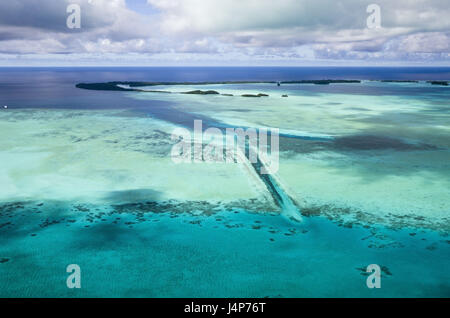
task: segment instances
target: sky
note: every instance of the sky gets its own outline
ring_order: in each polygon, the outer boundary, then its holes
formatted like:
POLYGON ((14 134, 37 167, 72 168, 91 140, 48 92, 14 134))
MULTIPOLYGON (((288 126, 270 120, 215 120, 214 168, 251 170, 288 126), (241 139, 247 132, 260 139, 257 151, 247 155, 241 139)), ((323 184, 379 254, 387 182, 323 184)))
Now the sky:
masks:
POLYGON ((332 66, 404 66, 408 65, 431 66, 450 66, 450 0, 226 0, 1 0, 0 5, 0 66, 332 66), (79 28, 68 28, 67 20, 74 21, 73 11, 67 11, 69 4, 78 4, 80 9, 79 28))

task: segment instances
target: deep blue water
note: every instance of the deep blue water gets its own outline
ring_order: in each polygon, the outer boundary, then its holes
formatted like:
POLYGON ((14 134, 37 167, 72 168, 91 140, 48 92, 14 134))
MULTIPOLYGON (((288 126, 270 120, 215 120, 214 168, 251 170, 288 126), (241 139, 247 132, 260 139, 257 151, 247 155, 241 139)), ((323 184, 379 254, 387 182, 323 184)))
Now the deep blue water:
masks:
POLYGON ((30 83, 36 80, 49 81, 64 83, 83 81, 176 81, 211 81, 278 80, 282 81, 295 80, 339 79, 394 80, 450 80, 450 67, 116 67, 82 67, 72 68, 66 67, 56 68, 10 68, 0 67, 1 78, 0 83, 30 83))
MULTIPOLYGON (((0 103, 12 103, 17 102, 17 107, 39 107, 39 100, 45 100, 51 104, 46 107, 70 107, 77 108, 110 107, 118 107, 120 103, 102 103, 102 97, 112 93, 90 92, 77 89, 73 86, 80 82, 135 81, 166 81, 180 82, 187 81, 191 82, 202 81, 279 81, 325 79, 398 80, 450 80, 450 67, 408 68, 380 67, 352 67, 348 68, 336 67, 325 68, 321 67, 294 68, 274 67, 255 67, 251 68, 241 67, 212 67, 194 68, 190 67, 134 68, 103 68, 0 68, 0 103), (86 105, 84 98, 90 98, 90 105, 86 105)), ((315 90, 325 89, 316 86, 315 90)))
MULTIPOLYGON (((75 85, 81 82, 136 81, 198 82, 203 81, 275 81, 327 79, 396 80, 450 80, 450 67, 378 67, 301 67, 297 68, 285 67, 137 67, 127 68, 123 67, 75 68, 8 68, 2 67, 0 71, 0 105, 7 105, 12 108, 48 108, 71 109, 127 109, 151 111, 159 118, 182 124, 192 123, 192 119, 188 114, 184 114, 186 120, 180 117, 174 118, 173 113, 169 111, 170 105, 157 99, 150 101, 142 101, 128 98, 119 92, 92 91, 77 89, 75 85)), ((398 86, 374 85, 347 84, 343 85, 305 85, 300 88, 304 94, 331 93, 377 95, 385 95, 420 94, 424 93, 424 89, 420 87, 415 88, 398 86)), ((426 90, 427 97, 436 97, 445 101, 448 97, 439 87, 428 86, 426 90)), ((204 118, 205 123, 211 120, 204 118)))

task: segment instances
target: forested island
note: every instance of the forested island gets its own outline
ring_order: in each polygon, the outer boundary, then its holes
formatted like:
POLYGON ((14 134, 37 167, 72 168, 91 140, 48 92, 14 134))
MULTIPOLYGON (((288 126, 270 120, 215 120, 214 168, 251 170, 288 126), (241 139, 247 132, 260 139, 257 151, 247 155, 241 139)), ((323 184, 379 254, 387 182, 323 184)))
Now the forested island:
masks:
MULTIPOLYGON (((95 83, 80 83, 76 85, 77 88, 89 90, 110 91, 125 91, 159 93, 173 93, 169 91, 141 89, 141 87, 164 86, 173 86, 216 85, 239 84, 273 84, 279 86, 283 85, 302 84, 322 85, 355 83, 358 84, 362 82, 361 80, 331 80, 328 79, 324 80, 304 80, 282 81, 226 81, 204 82, 125 82, 113 81, 115 82, 95 83)), ((194 91, 181 92, 181 94, 198 95, 210 95, 233 96, 233 94, 220 94, 219 92, 212 90, 192 90, 194 91)), ((386 83, 419 83, 419 81, 413 80, 370 80, 386 83)), ((426 83, 433 85, 448 86, 448 81, 426 81, 426 83)), ((267 97, 267 94, 260 93, 258 94, 244 94, 240 97, 267 97)))

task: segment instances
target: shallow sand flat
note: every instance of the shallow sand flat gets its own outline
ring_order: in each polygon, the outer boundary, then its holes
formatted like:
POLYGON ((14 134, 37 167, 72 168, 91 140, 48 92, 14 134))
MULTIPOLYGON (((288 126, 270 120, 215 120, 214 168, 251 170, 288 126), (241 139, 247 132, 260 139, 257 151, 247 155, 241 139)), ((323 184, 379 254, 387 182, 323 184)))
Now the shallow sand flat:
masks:
MULTIPOLYGON (((267 92, 273 93, 272 89, 274 86, 274 84, 267 84, 263 83, 259 84, 247 83, 245 84, 218 84, 196 85, 158 85, 154 86, 138 87, 140 89, 151 92, 154 91, 158 91, 176 93, 184 93, 192 91, 200 90, 205 91, 215 91, 221 94, 231 94, 235 97, 239 97, 244 94, 255 94, 267 92)), ((226 97, 233 97, 231 96, 223 96, 226 97)))
POLYGON ((303 214, 322 214, 339 220, 354 219, 369 223, 381 223, 396 227, 413 226, 431 228, 444 231, 449 231, 450 195, 450 183, 446 175, 448 168, 445 158, 449 159, 450 153, 434 154, 434 163, 433 154, 413 153, 406 153, 366 156, 356 155, 350 156, 333 153, 316 153, 308 155, 281 156, 279 173, 283 181, 295 194, 296 199, 301 203, 303 214))
MULTIPOLYGON (((312 148, 307 156, 282 140, 280 146, 290 153, 281 157, 280 181, 291 191, 298 193, 298 201, 309 199, 308 206, 332 205, 364 212, 368 214, 425 215, 444 218, 447 213, 448 183, 445 176, 449 156, 446 149, 449 145, 447 122, 448 114, 437 109, 449 106, 433 96, 397 95, 375 96, 309 92, 287 84, 278 89, 272 85, 250 85, 215 85, 170 87, 180 91, 213 89, 223 93, 270 93, 270 97, 252 98, 222 96, 145 93, 125 93, 129 97, 147 100, 168 100, 175 114, 177 110, 210 117, 233 126, 268 126, 306 136, 332 136, 336 138, 312 148), (369 145, 368 149, 388 143, 394 148, 383 148, 373 157, 357 148, 368 145, 363 137, 368 134, 385 136, 392 139, 381 139, 369 145), (281 92, 289 93, 289 98, 281 98, 281 92), (299 181, 303 175, 307 175, 306 182, 299 181), (322 147, 328 155, 322 156, 322 147), (294 158, 291 152, 300 153, 294 158)), ((9 131, 17 130, 27 138, 37 138, 33 144, 45 145, 45 149, 20 148, 13 139, 5 140, 4 156, 8 156, 12 172, 1 177, 12 185, 5 195, 29 189, 31 198, 44 190, 51 199, 71 198, 118 202, 126 198, 136 200, 147 198, 166 200, 207 200, 211 202, 241 200, 257 197, 259 201, 265 202, 267 192, 262 184, 253 178, 240 167, 233 165, 197 164, 173 165, 168 156, 171 146, 170 133, 174 126, 151 118, 125 117, 118 111, 110 116, 93 112, 88 117, 97 113, 95 122, 80 120, 84 112, 54 112, 58 126, 39 125, 39 133, 33 134, 34 129, 20 132, 20 127, 8 121, 9 131), (18 169, 20 160, 28 160, 26 164, 31 170, 18 169), (75 192, 66 185, 78 188, 75 192), (36 178, 40 174, 46 178, 36 178)), ((14 116, 22 123, 27 119, 24 113, 14 116)), ((394 84, 382 84, 389 88, 394 84)))
MULTIPOLYGON (((430 90, 426 83, 391 83, 365 82, 356 86, 355 94, 333 93, 333 87, 329 87, 330 93, 314 92, 298 85, 282 85, 281 89, 269 84, 223 85, 192 86, 191 89, 215 90, 221 93, 230 93, 239 96, 208 96, 150 93, 146 94, 134 93, 128 95, 133 98, 167 100, 176 109, 208 116, 232 126, 265 127, 274 127, 293 135, 328 138, 328 142, 319 142, 303 146, 293 139, 281 139, 280 144, 282 151, 279 176, 287 191, 296 193, 296 200, 303 203, 308 214, 326 210, 337 219, 353 217, 358 215, 371 221, 403 226, 408 224, 427 227, 442 228, 449 220, 450 184, 448 180, 450 139, 448 124, 450 119, 448 101, 445 97, 445 92, 434 88, 430 90), (243 98, 241 93, 267 93, 271 97, 243 98), (375 95, 370 92, 370 87, 380 87, 387 95, 375 95), (288 98, 281 98, 282 93, 289 94, 288 98), (399 86, 407 90, 398 91, 399 86), (336 211, 330 211, 330 205, 336 211)), ((348 89, 347 83, 338 89, 348 89)), ((183 87, 171 88, 182 92, 183 87)))
MULTIPOLYGON (((241 97, 240 94, 257 94, 258 90, 252 89, 238 91, 222 89, 219 91, 238 95, 232 97, 228 96, 206 95, 165 94, 153 93, 133 93, 128 95, 134 98, 145 100, 157 99, 172 102, 173 107, 180 110, 205 115, 232 126, 265 127, 273 127, 283 129, 295 130, 300 128, 311 133, 344 133, 353 132, 355 128, 363 128, 368 126, 367 124, 345 123, 335 118, 336 108, 331 114, 317 108, 324 100, 318 97, 302 96, 294 96, 287 98, 282 98, 280 92, 275 96, 252 98, 241 97)), ((195 89, 208 89, 208 87, 199 86, 195 89)), ((271 93, 266 91, 262 93, 271 93)))
MULTIPOLYGON (((344 135, 370 132, 387 134, 394 133, 403 138, 413 137, 419 140, 440 142, 446 146, 450 146, 448 138, 441 138, 437 140, 435 136, 448 135, 447 123, 450 119, 447 111, 441 111, 442 106, 448 110, 448 103, 442 105, 442 95, 436 96, 431 94, 404 96, 406 95, 385 95, 381 96, 360 94, 314 93, 300 89, 302 85, 285 85, 280 88, 275 88, 270 84, 247 84, 243 85, 202 85, 186 87, 177 86, 175 91, 202 90, 216 90, 221 93, 230 93, 236 96, 198 95, 148 93, 127 93, 129 97, 144 100, 157 99, 167 101, 176 109, 201 115, 205 115, 232 126, 271 127, 292 131, 300 130, 305 135, 311 134, 344 135), (241 97, 242 94, 256 94, 267 93, 270 97, 250 98, 241 97), (282 94, 289 94, 288 98, 281 97, 282 94)), ((365 85, 375 85, 371 83, 359 84, 363 89, 365 85)), ((388 87, 394 84, 382 84, 388 87)))
POLYGON ((174 164, 170 157, 172 142, 169 137, 175 126, 151 118, 124 116, 122 112, 114 111, 89 111, 26 110, 0 113, 0 133, 9 138, 2 138, 0 142, 0 157, 4 167, 0 173, 0 182, 4 190, 0 194, 0 201, 33 200, 47 200, 118 203, 133 201, 152 200, 160 201, 169 200, 208 200, 212 202, 225 202, 252 199, 260 199, 266 203, 263 197, 265 189, 262 185, 247 177, 242 166, 235 164, 174 164))

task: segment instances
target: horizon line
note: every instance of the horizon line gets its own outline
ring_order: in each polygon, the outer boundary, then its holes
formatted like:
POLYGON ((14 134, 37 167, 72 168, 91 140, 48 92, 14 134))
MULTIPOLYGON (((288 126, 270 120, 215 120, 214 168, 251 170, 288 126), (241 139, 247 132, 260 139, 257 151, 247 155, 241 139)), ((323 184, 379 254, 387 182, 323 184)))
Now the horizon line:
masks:
POLYGON ((70 68, 130 68, 181 68, 450 68, 450 64, 448 65, 346 65, 291 65, 293 66, 285 65, 163 65, 159 66, 155 65, 11 65, 0 65, 0 68, 70 68))

